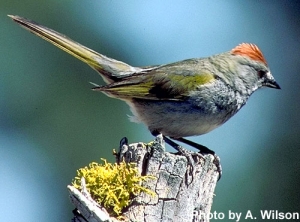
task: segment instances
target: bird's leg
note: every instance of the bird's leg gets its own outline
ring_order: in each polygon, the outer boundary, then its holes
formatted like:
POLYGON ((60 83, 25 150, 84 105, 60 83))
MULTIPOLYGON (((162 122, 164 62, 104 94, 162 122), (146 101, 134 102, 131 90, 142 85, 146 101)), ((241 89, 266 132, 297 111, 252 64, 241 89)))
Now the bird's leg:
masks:
POLYGON ((205 146, 202 145, 186 139, 184 138, 172 138, 186 144, 195 148, 199 150, 201 154, 202 153, 206 153, 210 154, 215 155, 215 152, 211 150, 205 146))
POLYGON ((188 151, 178 144, 174 142, 174 141, 163 135, 159 132, 157 131, 153 131, 151 132, 153 136, 158 137, 160 135, 162 135, 163 140, 168 144, 175 149, 181 154, 187 158, 187 165, 190 166, 190 172, 192 176, 192 178, 191 182, 193 181, 194 175, 194 161, 191 152, 188 151))
MULTIPOLYGON (((220 180, 222 173, 222 168, 220 162, 220 158, 216 155, 214 151, 211 150, 205 146, 202 145, 186 139, 184 138, 171 138, 177 140, 195 148, 199 150, 200 152, 198 153, 202 154, 205 153, 210 154, 214 156, 214 164, 216 165, 219 176, 218 180, 220 180)), ((186 157, 188 161, 188 164, 191 168, 191 172, 193 172, 194 166, 194 161, 192 155, 189 151, 185 149, 180 145, 174 142, 174 141, 167 137, 163 135, 163 138, 167 144, 168 144, 178 151, 180 153, 186 157)), ((160 133, 156 131, 153 131, 151 132, 153 136, 158 136, 160 133)))
POLYGON ((156 137, 160 135, 162 135, 163 138, 165 142, 171 146, 175 149, 182 154, 185 154, 189 152, 183 148, 183 147, 176 143, 174 141, 163 135, 160 132, 156 131, 152 131, 151 134, 156 137))
POLYGON ((194 162, 192 158, 190 152, 189 154, 188 150, 184 149, 183 147, 176 143, 172 140, 165 136, 163 136, 163 138, 167 144, 168 144, 178 151, 179 152, 185 156, 186 156, 189 161, 189 162, 193 163, 194 162))
POLYGON ((180 145, 174 142, 174 141, 163 135, 163 137, 164 141, 175 149, 181 154, 187 158, 187 166, 190 166, 190 174, 192 177, 190 184, 193 182, 194 176, 194 169, 195 163, 193 159, 192 155, 189 151, 185 149, 180 145))
POLYGON ((177 140, 188 145, 193 147, 197 149, 203 154, 203 153, 207 153, 213 155, 214 157, 214 164, 216 165, 217 169, 218 173, 219 171, 219 177, 218 179, 219 181, 222 175, 222 167, 220 162, 220 158, 216 155, 214 151, 211 150, 205 146, 202 145, 186 139, 184 138, 177 138, 174 140, 177 140))

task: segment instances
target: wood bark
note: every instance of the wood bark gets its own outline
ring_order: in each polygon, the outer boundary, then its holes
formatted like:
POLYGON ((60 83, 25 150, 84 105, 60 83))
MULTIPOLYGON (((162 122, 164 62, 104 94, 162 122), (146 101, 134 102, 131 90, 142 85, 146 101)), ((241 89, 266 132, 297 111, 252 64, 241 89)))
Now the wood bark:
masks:
MULTIPOLYGON (((215 163, 219 161, 217 157, 210 154, 202 154, 190 151, 184 155, 166 152, 164 142, 161 137, 157 137, 153 143, 147 144, 142 143, 126 144, 125 139, 121 143, 120 150, 116 157, 117 161, 125 160, 127 162, 132 162, 136 163, 141 175, 152 175, 156 179, 150 179, 143 183, 143 186, 155 192, 156 196, 151 196, 143 193, 133 199, 131 204, 124 210, 122 215, 125 221, 134 221, 155 222, 159 221, 182 222, 208 222, 216 185, 219 175, 218 168, 215 163), (193 163, 189 163, 188 159, 193 159, 193 163), (191 155, 192 158, 187 158, 185 155, 191 155)), ((106 210, 93 201, 88 192, 84 189, 80 192, 71 186, 68 186, 71 201, 77 207, 73 221, 93 221, 119 221, 109 216, 106 210)))

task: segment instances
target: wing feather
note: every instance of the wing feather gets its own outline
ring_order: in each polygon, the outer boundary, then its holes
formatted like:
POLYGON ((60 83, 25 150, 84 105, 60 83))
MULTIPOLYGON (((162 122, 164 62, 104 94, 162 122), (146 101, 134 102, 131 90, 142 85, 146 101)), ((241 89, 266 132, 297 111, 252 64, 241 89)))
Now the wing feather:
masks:
POLYGON ((213 81, 215 77, 212 73, 208 72, 197 73, 197 69, 192 68, 183 62, 187 61, 182 61, 183 64, 176 63, 163 66, 157 69, 152 70, 148 73, 140 73, 130 76, 123 78, 119 81, 105 86, 99 87, 94 88, 94 90, 103 92, 112 97, 123 99, 127 99, 136 98, 154 100, 184 100, 188 97, 190 92, 209 82, 213 81), (181 68, 186 67, 186 70, 181 68))

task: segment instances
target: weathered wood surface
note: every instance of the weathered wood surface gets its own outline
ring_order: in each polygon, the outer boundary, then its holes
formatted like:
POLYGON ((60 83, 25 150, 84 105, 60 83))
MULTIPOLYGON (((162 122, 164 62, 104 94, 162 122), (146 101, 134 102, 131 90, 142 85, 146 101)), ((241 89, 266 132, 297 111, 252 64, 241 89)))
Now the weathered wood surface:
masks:
MULTIPOLYGON (((125 159, 126 162, 135 162, 139 168, 139 172, 143 175, 153 175, 156 179, 147 180, 143 185, 156 193, 153 197, 144 193, 134 198, 133 203, 124 210, 123 217, 127 221, 134 221, 155 222, 159 221, 188 222, 195 221, 207 222, 213 200, 215 187, 219 176, 218 170, 215 164, 215 156, 209 154, 204 155, 190 151, 187 153, 191 156, 194 163, 190 166, 186 157, 182 155, 165 152, 165 147, 164 142, 161 137, 157 137, 155 141, 150 144, 138 143, 130 144, 122 143, 118 155, 116 155, 118 161, 125 159)), ((84 221, 83 217, 88 221, 118 221, 114 218, 109 217, 108 213, 91 199, 87 191, 80 192, 71 186, 68 186, 71 201, 75 205, 79 212, 72 221, 84 221)))

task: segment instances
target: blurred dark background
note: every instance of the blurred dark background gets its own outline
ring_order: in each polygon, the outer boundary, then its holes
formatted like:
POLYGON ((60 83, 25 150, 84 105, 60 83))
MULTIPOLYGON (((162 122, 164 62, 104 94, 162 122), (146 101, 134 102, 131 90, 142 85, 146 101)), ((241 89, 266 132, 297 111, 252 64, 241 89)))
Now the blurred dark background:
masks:
POLYGON ((85 64, 36 36, 21 28, 9 18, 7 14, 18 15, 29 18, 64 34, 81 43, 103 54, 136 66, 141 66, 168 63, 194 57, 203 57, 226 51, 243 42, 255 43, 261 48, 276 79, 283 90, 262 89, 255 93, 244 108, 234 117, 224 125, 209 134, 198 137, 189 138, 214 150, 221 158, 224 176, 217 185, 212 211, 222 212, 227 214, 229 210, 245 214, 250 209, 255 216, 259 217, 259 211, 271 209, 286 212, 299 212, 300 192, 300 144, 299 93, 300 73, 300 1, 177 1, 104 1, 94 0, 90 1, 68 0, 64 1, 0 0, 0 47, 1 51, 0 58, 1 75, 0 80, 0 213, 0 221, 70 221, 73 207, 69 201, 67 188, 78 169, 93 161, 99 161, 103 157, 113 162, 112 149, 118 147, 118 142, 123 136, 127 136, 130 142, 150 142, 153 138, 144 125, 129 122, 127 115, 132 114, 124 102, 109 98, 102 94, 91 91, 89 82, 103 84, 102 78, 85 64))

